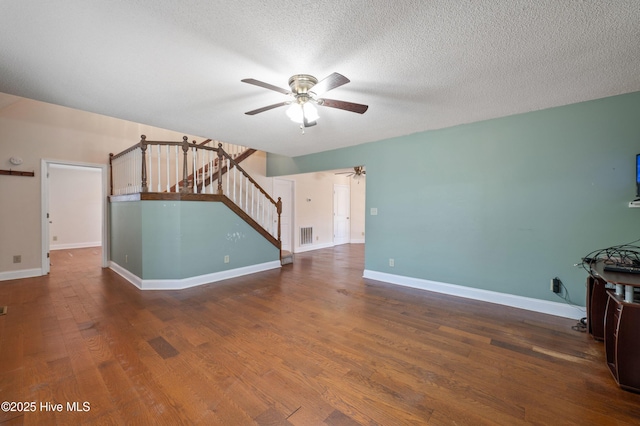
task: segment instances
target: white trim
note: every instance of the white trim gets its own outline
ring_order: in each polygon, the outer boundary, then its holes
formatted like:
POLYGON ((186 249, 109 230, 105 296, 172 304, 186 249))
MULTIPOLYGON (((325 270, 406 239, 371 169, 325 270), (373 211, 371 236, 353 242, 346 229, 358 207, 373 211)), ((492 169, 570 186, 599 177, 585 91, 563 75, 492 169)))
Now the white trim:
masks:
POLYGON ((294 253, 299 253, 316 250, 321 249, 334 247, 335 246, 332 241, 331 243, 317 244, 306 245, 297 247, 294 253))
POLYGON ((52 251, 56 250, 75 249, 80 248, 101 247, 102 244, 100 240, 96 242, 76 243, 71 243, 50 245, 49 249, 52 251))
POLYGON ((0 281, 12 280, 17 279, 36 277, 44 275, 41 268, 35 268, 31 269, 28 269, 12 271, 0 272, 0 281))
POLYGON ((145 280, 138 277, 129 271, 123 268, 115 262, 111 261, 110 268, 138 288, 142 290, 179 290, 242 276, 268 270, 280 268, 281 266, 280 261, 273 261, 230 270, 223 271, 192 277, 181 279, 157 279, 145 280))
POLYGON ((142 289, 142 279, 116 263, 111 260, 109 268, 121 276, 135 286, 140 289, 142 289))
POLYGON ((363 244, 365 243, 365 239, 363 238, 361 239, 352 239, 350 240, 350 244, 363 244))
POLYGON ((106 164, 101 164, 82 162, 64 160, 45 159, 41 159, 41 253, 41 275, 47 275, 50 271, 49 258, 46 256, 51 249, 49 242, 49 221, 46 216, 49 209, 49 192, 48 169, 51 164, 60 167, 80 167, 100 169, 102 176, 102 236, 101 246, 102 250, 102 267, 105 268, 109 266, 109 260, 108 255, 109 251, 108 232, 108 209, 107 198, 109 194, 109 177, 108 172, 109 166, 106 164))
POLYGON ((364 270, 363 277, 368 279, 445 294, 493 303, 509 306, 541 313, 574 319, 579 319, 586 316, 586 308, 557 302, 548 301, 469 287, 433 281, 409 277, 368 270, 364 270))

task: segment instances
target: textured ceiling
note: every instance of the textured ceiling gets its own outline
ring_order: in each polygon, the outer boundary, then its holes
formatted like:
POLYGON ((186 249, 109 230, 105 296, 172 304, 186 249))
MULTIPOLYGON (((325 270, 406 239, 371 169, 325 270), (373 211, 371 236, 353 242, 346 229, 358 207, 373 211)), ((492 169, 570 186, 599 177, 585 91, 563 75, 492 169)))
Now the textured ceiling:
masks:
POLYGON ((492 1, 402 0, 305 1, 301 0, 222 1, 216 0, 113 0, 7 1, 0 1, 0 92, 62 105, 204 137, 214 138, 292 157, 402 135, 636 91, 640 90, 640 0, 496 0, 492 1), (289 76, 305 72, 321 79, 334 71, 347 76, 352 82, 327 93, 327 97, 370 105, 364 116, 330 108, 320 108, 319 124, 302 132, 286 116, 284 107, 249 117, 243 112, 289 99, 285 95, 239 82, 244 78, 255 78, 286 89, 289 76))

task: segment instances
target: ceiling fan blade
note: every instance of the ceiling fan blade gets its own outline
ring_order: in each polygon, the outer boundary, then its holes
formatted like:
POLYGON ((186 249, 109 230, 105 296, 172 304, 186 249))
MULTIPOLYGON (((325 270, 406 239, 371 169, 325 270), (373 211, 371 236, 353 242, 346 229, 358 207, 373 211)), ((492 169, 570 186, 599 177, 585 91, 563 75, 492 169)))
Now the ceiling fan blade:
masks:
POLYGON ((362 114, 367 111, 368 107, 367 105, 330 99, 322 98, 324 99, 318 99, 318 105, 340 109, 362 114))
POLYGON ((317 95, 320 95, 328 91, 350 82, 350 80, 344 76, 335 72, 320 81, 311 88, 311 91, 317 95))
POLYGON ((284 101, 286 102, 282 102, 275 104, 256 109, 251 111, 245 112, 246 115, 253 115, 266 111, 279 107, 283 106, 288 105, 292 102, 289 101, 284 101))
POLYGON ((293 93, 289 90, 285 89, 257 80, 253 79, 244 79, 240 81, 243 82, 261 87, 281 93, 285 94, 286 95, 290 95, 293 93))

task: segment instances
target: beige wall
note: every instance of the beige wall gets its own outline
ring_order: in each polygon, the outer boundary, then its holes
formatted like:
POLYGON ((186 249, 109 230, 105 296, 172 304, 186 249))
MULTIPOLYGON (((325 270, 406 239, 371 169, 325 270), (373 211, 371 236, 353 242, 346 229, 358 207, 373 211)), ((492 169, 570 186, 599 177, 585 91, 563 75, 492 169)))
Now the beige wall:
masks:
MULTIPOLYGON (((109 152, 116 153, 138 142, 142 133, 152 139, 181 140, 182 134, 113 118, 21 98, 15 102, 6 104, 0 111, 0 169, 35 171, 35 177, 0 176, 0 280, 22 275, 34 275, 41 266, 41 186, 40 165, 42 159, 46 159, 98 164, 107 164, 109 152), (20 166, 12 166, 9 160, 12 156, 22 157, 24 163, 20 166), (21 255, 23 261, 18 264, 13 263, 13 255, 21 255)), ((0 95, 6 100, 6 95, 0 95)))
POLYGON ((365 184, 363 180, 359 184, 354 180, 330 171, 297 175, 283 176, 283 178, 294 180, 295 203, 294 232, 294 253, 299 251, 333 246, 333 192, 334 184, 340 184, 349 185, 351 197, 350 202, 351 211, 350 218, 351 231, 350 236, 352 243, 364 243, 365 215, 365 184), (300 246, 299 235, 299 228, 309 226, 313 227, 314 240, 312 245, 300 246))
POLYGON ((50 215, 49 236, 49 244, 50 250, 100 246, 102 241, 102 169, 96 168, 50 164, 49 169, 49 211, 50 215))

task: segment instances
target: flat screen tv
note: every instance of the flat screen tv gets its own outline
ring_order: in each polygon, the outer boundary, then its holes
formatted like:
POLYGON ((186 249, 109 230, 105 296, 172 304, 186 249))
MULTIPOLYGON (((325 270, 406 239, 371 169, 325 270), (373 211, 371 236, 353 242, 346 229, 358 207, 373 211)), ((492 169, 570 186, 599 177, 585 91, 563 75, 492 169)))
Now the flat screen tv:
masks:
POLYGON ((636 159, 636 187, 637 185, 636 199, 640 199, 640 154, 637 154, 636 159))

